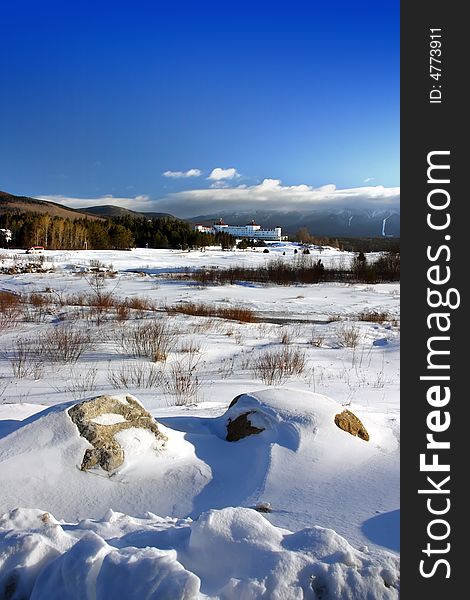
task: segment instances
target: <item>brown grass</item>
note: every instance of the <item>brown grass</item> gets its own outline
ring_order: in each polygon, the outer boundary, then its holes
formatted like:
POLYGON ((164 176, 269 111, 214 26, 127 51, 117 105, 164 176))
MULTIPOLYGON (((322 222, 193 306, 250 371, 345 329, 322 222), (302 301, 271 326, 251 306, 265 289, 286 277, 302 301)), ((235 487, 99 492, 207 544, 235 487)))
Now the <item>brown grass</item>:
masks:
POLYGON ((169 306, 166 309, 169 314, 180 313, 192 316, 215 317, 249 323, 253 323, 257 321, 254 311, 248 308, 239 306, 219 307, 208 304, 191 302, 183 303, 182 304, 169 306))
POLYGON ((0 291, 0 331, 6 329, 15 325, 21 312, 21 298, 18 296, 9 292, 0 291))
POLYGON ((380 323, 380 324, 388 322, 396 322, 397 318, 390 313, 385 311, 364 310, 357 315, 354 320, 366 322, 380 323))

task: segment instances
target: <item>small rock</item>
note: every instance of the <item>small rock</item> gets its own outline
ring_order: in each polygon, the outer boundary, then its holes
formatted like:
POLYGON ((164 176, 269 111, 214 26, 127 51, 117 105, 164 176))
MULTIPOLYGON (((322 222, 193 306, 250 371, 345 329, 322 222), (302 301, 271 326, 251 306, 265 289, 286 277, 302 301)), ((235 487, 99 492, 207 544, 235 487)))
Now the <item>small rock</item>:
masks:
POLYGON ((263 513, 270 513, 272 512, 272 508, 270 503, 268 502, 260 502, 256 504, 255 509, 257 511, 263 513))
POLYGON ((248 417, 255 411, 250 411, 240 415, 234 419, 229 419, 227 426, 227 430, 226 441, 238 441, 243 438, 261 433, 265 429, 252 426, 252 425, 248 417))
POLYGON ((344 410, 343 412, 335 415, 334 422, 340 429, 360 438, 361 440, 369 441, 369 435, 367 431, 362 423, 358 417, 348 410, 344 410))

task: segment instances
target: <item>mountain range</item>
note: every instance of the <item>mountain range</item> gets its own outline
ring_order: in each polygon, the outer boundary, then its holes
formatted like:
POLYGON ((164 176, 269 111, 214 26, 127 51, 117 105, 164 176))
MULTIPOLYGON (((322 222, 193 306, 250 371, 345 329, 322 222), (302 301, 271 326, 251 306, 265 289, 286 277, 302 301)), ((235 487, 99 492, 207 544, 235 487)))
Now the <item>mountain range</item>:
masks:
MULTIPOLYGON (((285 234, 292 235, 302 228, 308 229, 311 234, 317 236, 344 237, 400 237, 400 215, 398 210, 382 209, 373 210, 360 208, 335 208, 329 209, 321 208, 306 212, 258 210, 252 212, 227 210, 221 213, 208 214, 182 219, 191 223, 212 224, 222 218, 225 222, 234 225, 243 225, 254 220, 264 228, 280 226, 285 234)), ((145 217, 150 219, 161 217, 172 217, 170 213, 154 212, 140 212, 113 205, 103 205, 91 206, 84 209, 75 209, 56 203, 24 196, 18 196, 0 191, 0 214, 8 212, 26 212, 46 214, 72 219, 85 218, 97 219, 124 216, 145 217)))
POLYGON ((310 211, 306 213, 298 211, 256 211, 252 213, 242 212, 225 212, 221 214, 200 215, 188 220, 195 223, 209 224, 222 218, 224 222, 235 225, 244 225, 253 219, 265 228, 280 226, 286 234, 294 234, 301 228, 307 228, 311 234, 318 236, 359 237, 400 237, 400 216, 398 211, 390 210, 344 209, 319 209, 310 211))
POLYGON ((177 218, 168 213, 158 212, 140 212, 113 205, 98 205, 77 210, 85 214, 91 214, 109 218, 114 217, 130 216, 137 217, 145 217, 150 219, 168 217, 177 218))
POLYGON ((92 214, 85 211, 80 211, 63 205, 58 203, 42 200, 26 196, 18 196, 6 192, 0 191, 0 214, 11 213, 23 213, 46 214, 53 217, 55 216, 70 219, 87 218, 101 220, 101 216, 97 214, 92 214))

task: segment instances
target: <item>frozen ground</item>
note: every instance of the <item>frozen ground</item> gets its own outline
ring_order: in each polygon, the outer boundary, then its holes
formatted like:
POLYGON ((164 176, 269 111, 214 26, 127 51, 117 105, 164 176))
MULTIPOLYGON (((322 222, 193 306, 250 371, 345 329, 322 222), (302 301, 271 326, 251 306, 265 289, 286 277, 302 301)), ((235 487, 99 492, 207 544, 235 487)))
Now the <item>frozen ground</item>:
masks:
MULTIPOLYGON (((27 598, 40 571, 33 598, 53 598, 49 591, 57 584, 62 597, 104 598, 103 581, 125 586, 129 574, 139 572, 156 595, 137 594, 125 597, 184 598, 396 598, 396 555, 398 551, 399 469, 399 288, 398 284, 362 285, 322 284, 309 286, 269 287, 250 285, 203 287, 164 279, 160 274, 198 266, 258 263, 276 255, 292 261, 293 246, 278 246, 269 252, 189 252, 142 250, 127 252, 47 252, 47 262, 55 271, 45 274, 0 275, 0 290, 24 295, 35 293, 49 297, 47 308, 29 308, 3 324, 0 365, 0 478, 0 513, 6 513, 1 523, 0 559, 5 573, 13 573, 13 565, 31 565, 16 577, 27 598), (135 395, 167 431, 171 442, 165 455, 156 457, 141 451, 110 479, 106 473, 78 471, 77 451, 87 446, 60 405, 105 393, 128 392, 135 395), (221 436, 221 419, 233 397, 241 393, 252 393, 273 410, 285 428, 231 443, 221 436), (91 341, 76 362, 41 359, 29 373, 13 376, 18 347, 34 348, 38 341, 63 328, 87 333, 91 341), (133 309, 123 317, 111 309, 98 316, 66 300, 71 294, 93 294, 89 281, 78 273, 95 261, 114 266, 117 276, 104 279, 104 291, 116 299, 147 299, 156 310, 133 309), (157 320, 171 328, 172 344, 165 362, 135 356, 121 344, 132 329, 157 320), (167 313, 164 308, 190 302, 225 308, 242 306, 255 312, 255 323, 203 316, 167 313), (271 383, 256 366, 265 355, 288 351, 300 353, 302 368, 271 383), (341 412, 345 406, 360 418, 370 434, 369 443, 339 431, 331 419, 323 422, 325 411, 341 412), (67 564, 84 564, 77 570, 93 595, 67 596, 60 581, 67 564), (270 502, 273 512, 262 515, 252 509, 259 502, 270 502), (184 374, 185 389, 178 389, 177 373, 184 374), (160 565, 162 581, 156 582, 154 565, 160 565), (114 578, 117 565, 122 578, 114 578)), ((347 261, 352 256, 329 249, 321 253, 322 261, 347 261)), ((3 265, 11 264, 14 252, 3 252, 3 265)))

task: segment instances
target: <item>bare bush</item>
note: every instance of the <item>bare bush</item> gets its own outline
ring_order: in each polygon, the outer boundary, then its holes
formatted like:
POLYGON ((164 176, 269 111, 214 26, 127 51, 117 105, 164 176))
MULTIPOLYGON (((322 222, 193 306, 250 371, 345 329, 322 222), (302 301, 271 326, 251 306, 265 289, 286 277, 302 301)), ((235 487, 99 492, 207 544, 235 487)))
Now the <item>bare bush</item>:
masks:
MULTIPOLYGON (((236 284, 240 282, 255 282, 263 284, 288 285, 297 284, 314 284, 322 282, 371 283, 376 283, 384 281, 400 281, 400 254, 396 252, 386 252, 375 261, 369 264, 362 253, 355 260, 346 262, 343 258, 331 262, 328 266, 323 265, 322 260, 307 254, 297 255, 292 262, 279 258, 257 266, 248 266, 236 265, 226 268, 211 267, 198 270, 191 273, 191 279, 201 285, 218 284, 236 284)), ((173 278, 188 279, 188 273, 177 273, 173 278)))
POLYGON ((93 344, 93 340, 88 332, 63 325, 49 331, 38 341, 37 350, 38 354, 42 357, 45 362, 70 364, 76 363, 82 354, 92 348, 93 344))
POLYGON ((388 323, 396 324, 398 321, 397 317, 393 316, 391 313, 384 311, 365 310, 356 315, 355 319, 361 321, 366 322, 381 323, 379 324, 390 322, 388 323))
POLYGON ((218 371, 221 379, 227 379, 234 374, 235 364, 238 355, 232 355, 232 356, 225 358, 221 360, 220 365, 218 371))
POLYGON ((116 317, 118 321, 125 321, 129 319, 130 315, 130 310, 128 306, 124 304, 119 304, 116 308, 116 317))
POLYGON ((44 367, 44 362, 39 351, 35 340, 24 338, 17 338, 12 344, 11 349, 8 353, 4 353, 3 357, 9 360, 14 377, 21 379, 26 378, 39 379, 43 373, 44 367))
POLYGON ((99 271, 103 272, 107 269, 104 263, 97 259, 91 259, 89 263, 90 269, 90 270, 94 272, 99 271))
POLYGON ((183 340, 179 348, 179 351, 184 354, 195 355, 199 355, 202 351, 201 344, 193 339, 183 340))
POLYGON ((50 299, 46 294, 32 293, 22 298, 22 310, 23 318, 27 321, 38 323, 44 322, 46 318, 51 312, 52 309, 50 299))
POLYGON ((276 351, 267 351, 256 360, 253 369, 255 376, 263 381, 267 385, 278 385, 283 383, 290 377, 294 375, 302 375, 305 370, 306 362, 305 351, 289 347, 276 351))
POLYGON ((169 353, 175 344, 176 338, 178 332, 162 319, 153 319, 135 326, 122 329, 119 342, 122 349, 125 353, 135 357, 145 357, 155 362, 165 361, 169 353))
POLYGON ((360 328, 355 325, 344 325, 338 329, 336 336, 338 344, 342 347, 355 348, 357 347, 361 339, 361 335, 360 328))
POLYGON ((394 317, 389 313, 384 311, 368 310, 364 310, 357 314, 355 318, 359 321, 366 321, 369 323, 386 323, 384 322, 389 321, 394 317))
POLYGON ((72 394, 74 399, 78 399, 84 396, 87 392, 96 390, 97 388, 96 381, 98 372, 97 368, 90 368, 85 371, 76 372, 71 369, 67 384, 64 389, 54 388, 61 392, 68 392, 72 394))
POLYGON ((198 373, 199 358, 194 356, 189 355, 182 359, 176 360, 170 364, 167 371, 164 375, 162 382, 165 393, 169 396, 171 405, 182 406, 195 403, 200 399, 201 382, 198 373))
POLYGON ((122 363, 117 370, 108 369, 108 381, 115 389, 130 388, 156 388, 161 386, 162 382, 162 374, 161 370, 151 363, 134 362, 136 363, 122 363))
POLYGON ((5 399, 4 395, 9 386, 11 382, 11 381, 8 380, 4 382, 0 382, 0 403, 2 403, 4 402, 6 398, 5 399))
POLYGON ((21 311, 21 298, 15 294, 8 292, 0 291, 0 331, 14 326, 19 318, 21 311))
POLYGON ((136 296, 130 298, 126 298, 123 304, 129 308, 130 310, 134 312, 137 318, 143 318, 147 312, 151 312, 156 310, 156 306, 152 301, 147 298, 136 296))
POLYGON ((342 321, 341 320, 341 316, 337 314, 330 314, 327 319, 328 324, 329 323, 342 321))
POLYGON ((106 284, 105 273, 100 270, 102 264, 98 260, 99 266, 93 267, 94 271, 84 276, 92 292, 92 297, 89 301, 89 306, 93 307, 91 313, 97 325, 100 325, 109 313, 114 307, 116 302, 113 295, 116 286, 110 291, 106 289, 106 284))
POLYGON ((312 331, 311 337, 309 341, 311 345, 317 348, 321 348, 324 344, 325 340, 325 335, 319 332, 314 328, 312 331))

